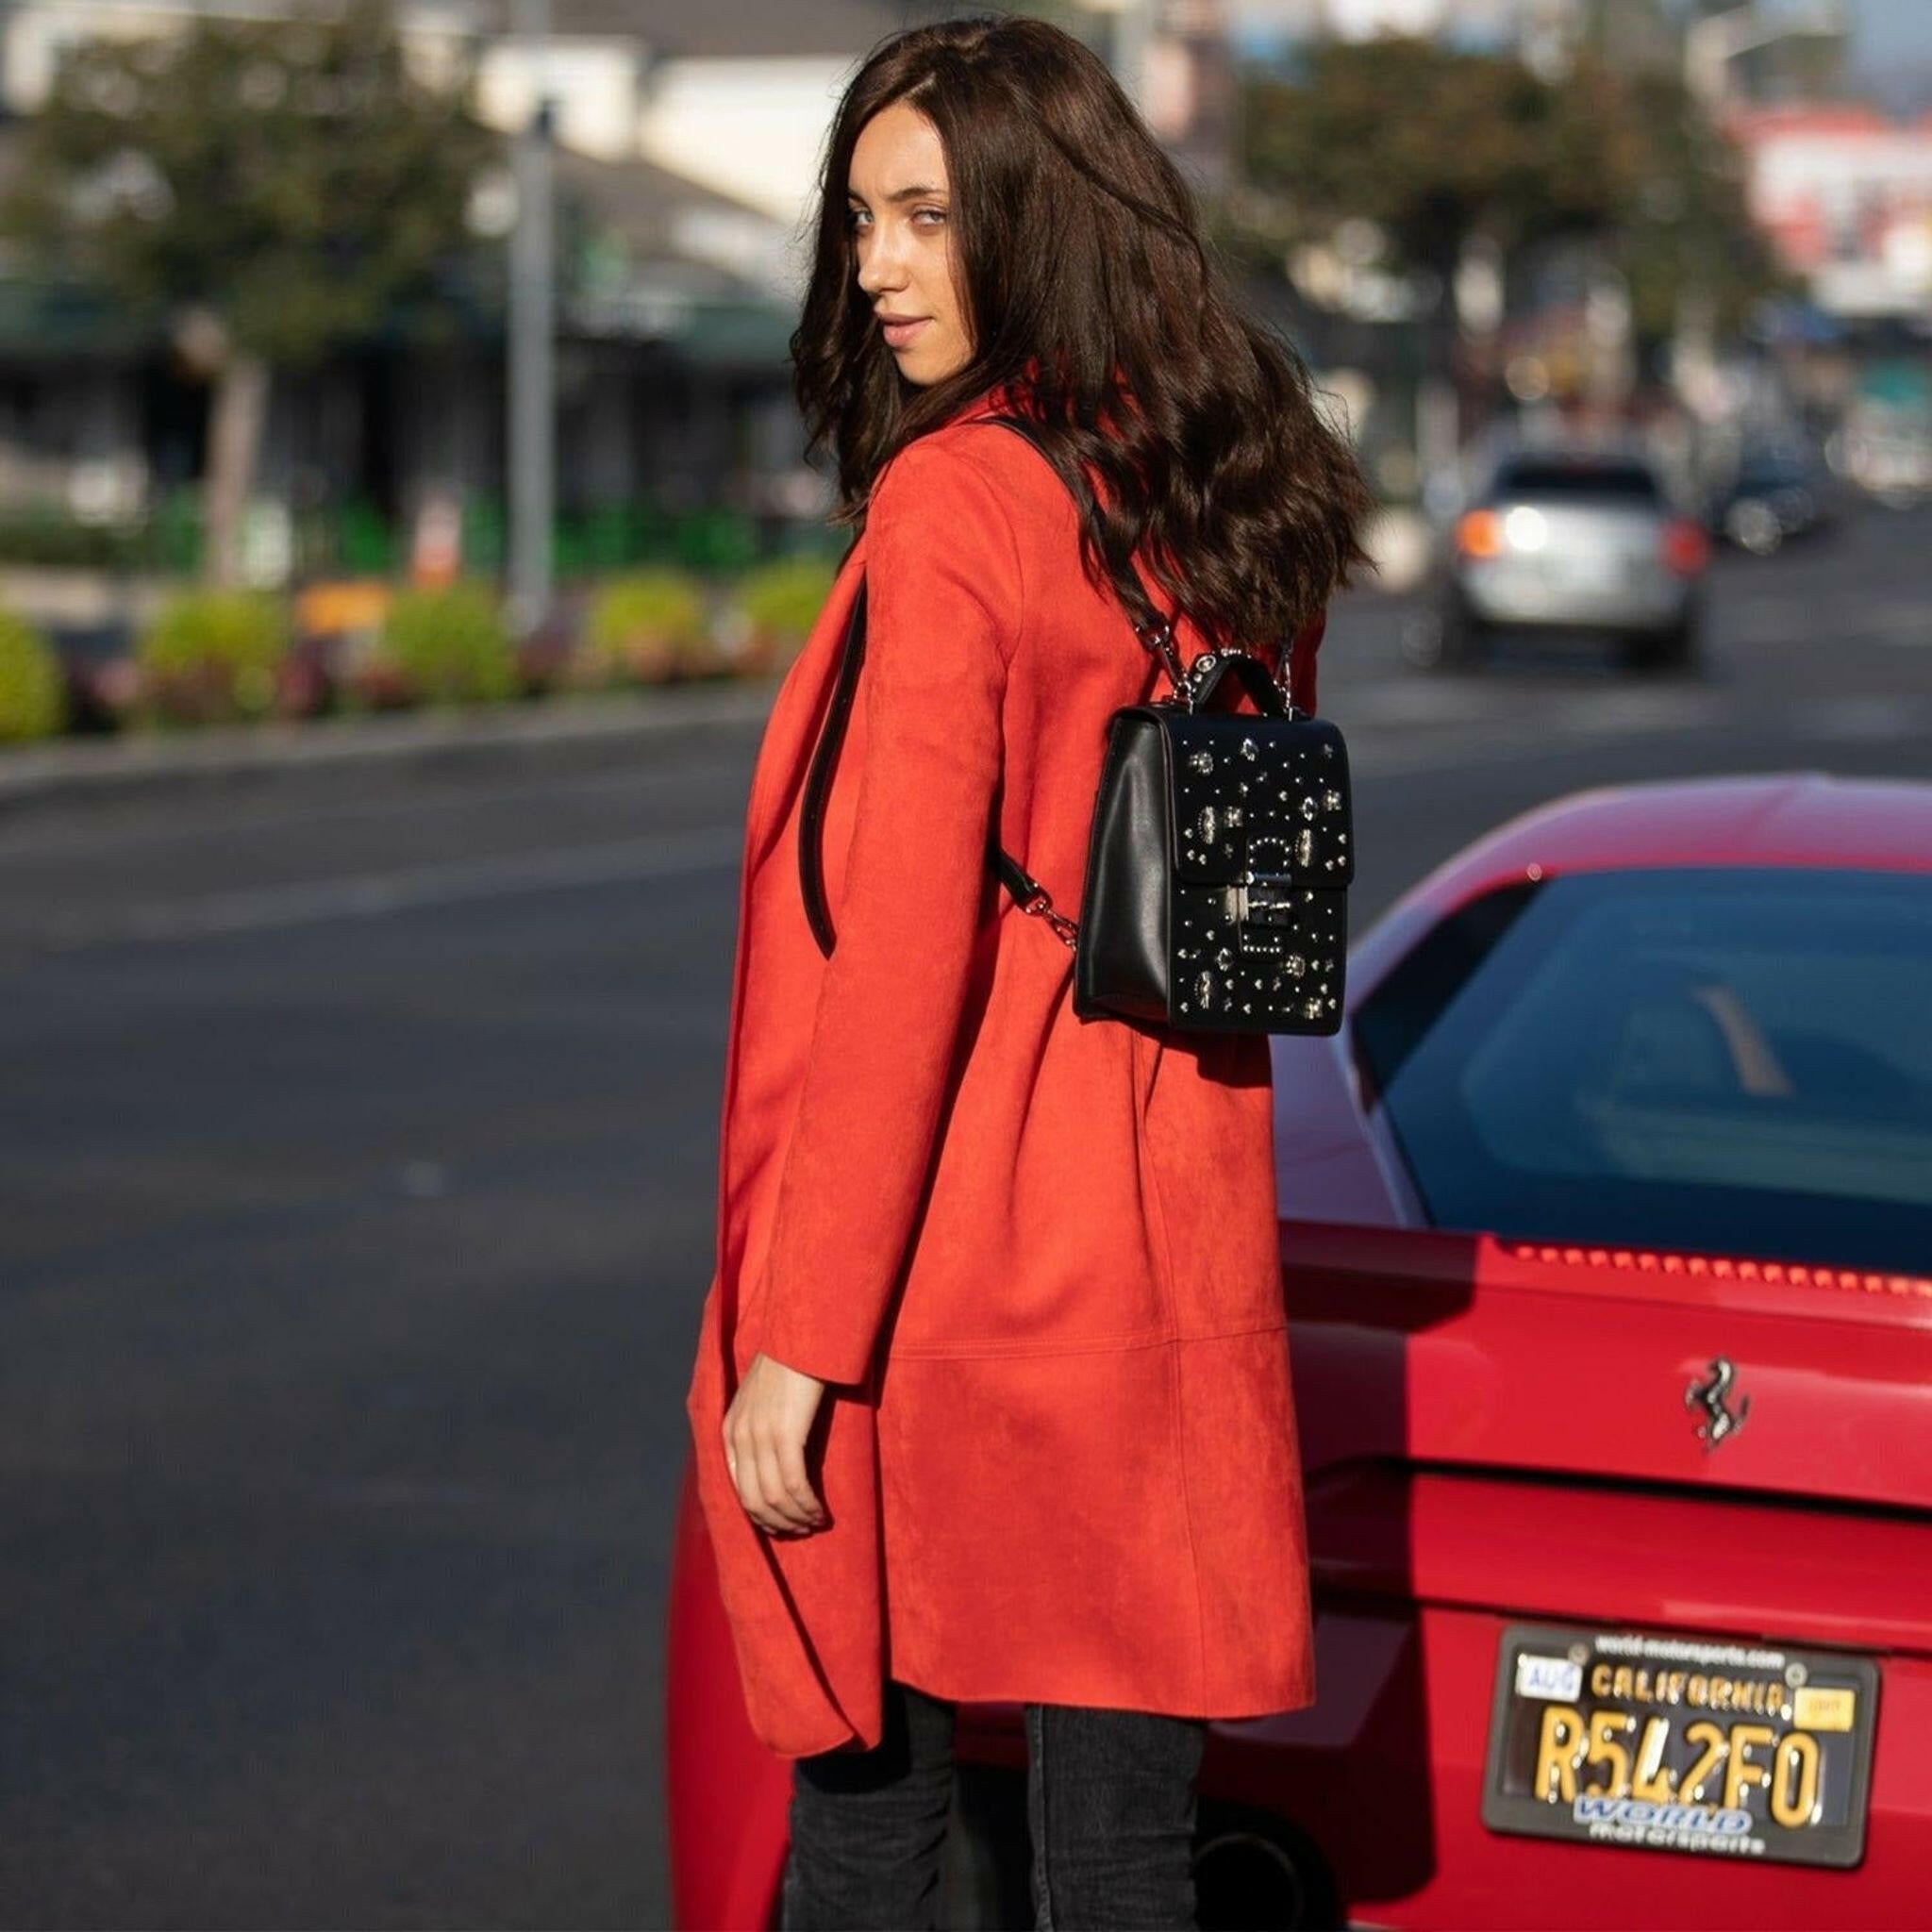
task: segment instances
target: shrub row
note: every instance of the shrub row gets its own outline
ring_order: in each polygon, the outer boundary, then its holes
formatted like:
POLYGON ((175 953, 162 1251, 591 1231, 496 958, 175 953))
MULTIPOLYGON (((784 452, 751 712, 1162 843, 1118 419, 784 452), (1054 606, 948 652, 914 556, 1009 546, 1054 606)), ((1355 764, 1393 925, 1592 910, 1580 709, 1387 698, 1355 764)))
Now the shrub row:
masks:
MULTIPOLYGON (((788 527, 778 520, 715 505, 687 509, 645 500, 556 518, 551 562, 559 581, 586 580, 609 572, 661 564, 713 575, 749 567, 770 552, 773 540, 788 527)), ((199 489, 182 484, 165 492, 147 514, 127 521, 83 520, 54 503, 0 507, 0 562, 30 566, 168 572, 187 575, 199 570, 205 543, 199 489)), ((296 509, 291 517, 290 534, 299 573, 387 574, 402 568, 409 553, 408 528, 365 501, 354 500, 296 509)), ((500 499, 475 496, 462 511, 462 554, 479 574, 499 572, 508 558, 507 508, 500 499)))
POLYGON ((94 723, 165 725, 434 704, 491 703, 561 690, 594 690, 699 678, 767 675, 790 662, 825 599, 835 571, 828 561, 799 557, 748 571, 720 595, 694 575, 668 568, 635 571, 607 579, 587 600, 573 625, 519 643, 513 639, 496 589, 477 578, 437 588, 366 586, 359 609, 309 633, 285 600, 263 592, 191 590, 173 596, 139 636, 121 677, 86 684, 80 707, 56 650, 30 625, 0 613, 0 741, 51 736, 69 727, 78 708, 94 723))
POLYGON ((0 611, 0 741, 54 736, 66 728, 69 712, 65 677, 57 655, 39 633, 19 618, 0 611))

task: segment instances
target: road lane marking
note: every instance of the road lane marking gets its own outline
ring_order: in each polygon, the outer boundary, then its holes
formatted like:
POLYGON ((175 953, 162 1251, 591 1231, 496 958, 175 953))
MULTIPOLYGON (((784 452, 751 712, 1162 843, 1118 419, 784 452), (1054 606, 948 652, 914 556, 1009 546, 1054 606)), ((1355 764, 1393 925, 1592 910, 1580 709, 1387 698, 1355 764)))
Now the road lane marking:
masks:
MULTIPOLYGON (((540 891, 736 870, 744 850, 742 824, 728 824, 614 841, 134 904, 103 916, 52 917, 15 936, 9 950, 42 953, 119 943, 158 942, 244 934, 540 891)), ((1656 738, 1711 728, 1738 710, 1721 692, 1694 690, 1594 692, 1495 720, 1480 730, 1365 728, 1351 742, 1351 766, 1358 777, 1411 778, 1502 759, 1533 758, 1614 737, 1656 738)), ((1918 737, 1926 720, 1923 700, 1848 697, 1811 701, 1754 721, 1802 744, 1904 740, 1918 737)), ((1351 708, 1345 702, 1334 715, 1350 731, 1351 708)))
MULTIPOLYGON (((400 790, 339 798, 315 795, 282 805, 275 804, 273 774, 252 789, 244 805, 233 796, 219 803, 191 795, 182 818, 153 823, 119 821, 50 824, 41 815, 16 822, 0 811, 0 863, 15 856, 33 859, 96 847, 126 848, 196 843, 245 815, 242 829, 252 837, 407 817, 413 823, 434 816, 541 801, 631 794, 647 795, 675 786, 688 794, 698 782, 715 786, 724 805, 733 790, 742 798, 746 776, 721 763, 695 776, 690 762, 667 767, 619 767, 577 773, 522 774, 492 781, 465 777, 458 791, 418 785, 405 795, 400 790)), ((296 775, 314 775, 305 767, 296 775)))
POLYGON ((733 824, 658 834, 638 839, 216 893, 127 907, 104 919, 55 922, 25 937, 36 950, 236 935, 544 891, 667 877, 737 866, 742 857, 743 826, 733 824))

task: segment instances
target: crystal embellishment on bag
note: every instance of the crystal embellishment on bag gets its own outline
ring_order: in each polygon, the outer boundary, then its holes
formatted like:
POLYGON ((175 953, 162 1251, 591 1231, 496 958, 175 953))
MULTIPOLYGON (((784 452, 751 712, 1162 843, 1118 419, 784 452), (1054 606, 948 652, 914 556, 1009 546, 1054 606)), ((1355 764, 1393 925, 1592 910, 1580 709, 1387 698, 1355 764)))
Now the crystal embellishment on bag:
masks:
POLYGON ((1352 874, 1346 781, 1328 727, 1317 720, 1300 720, 1294 732, 1263 733, 1251 716, 1199 714, 1162 721, 1174 737, 1172 833, 1176 855, 1169 886, 1170 947, 1175 996, 1172 1010, 1191 1027, 1246 1031, 1258 1019, 1275 1032, 1333 1032, 1344 971, 1346 944, 1345 889, 1352 874))

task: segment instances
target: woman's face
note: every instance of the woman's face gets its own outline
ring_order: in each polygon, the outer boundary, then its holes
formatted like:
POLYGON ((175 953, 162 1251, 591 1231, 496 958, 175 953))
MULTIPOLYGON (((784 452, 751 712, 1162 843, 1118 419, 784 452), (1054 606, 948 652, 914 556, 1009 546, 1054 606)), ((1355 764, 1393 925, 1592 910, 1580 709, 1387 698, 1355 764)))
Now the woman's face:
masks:
POLYGON ((848 176, 848 219, 854 239, 858 281, 902 375, 916 385, 929 386, 957 373, 970 361, 974 349, 960 294, 949 215, 948 185, 941 142, 933 122, 902 101, 881 109, 866 123, 854 147, 848 176))

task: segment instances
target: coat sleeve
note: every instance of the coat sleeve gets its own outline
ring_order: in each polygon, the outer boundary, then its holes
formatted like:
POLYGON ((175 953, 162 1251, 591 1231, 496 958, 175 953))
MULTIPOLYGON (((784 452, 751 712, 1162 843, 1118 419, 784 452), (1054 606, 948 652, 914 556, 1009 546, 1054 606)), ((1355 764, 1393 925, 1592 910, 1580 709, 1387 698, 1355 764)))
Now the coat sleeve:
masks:
POLYGON ((761 1353, 829 1383, 862 1382, 904 1259, 934 1153, 938 1123, 963 1011, 989 871, 989 831, 1002 768, 1001 715, 1008 663, 1020 630, 1022 588, 1017 543, 999 493, 966 452, 920 438, 893 458, 876 483, 867 519, 867 641, 858 685, 866 725, 853 830, 791 1140, 777 1192, 763 1297, 761 1353))

